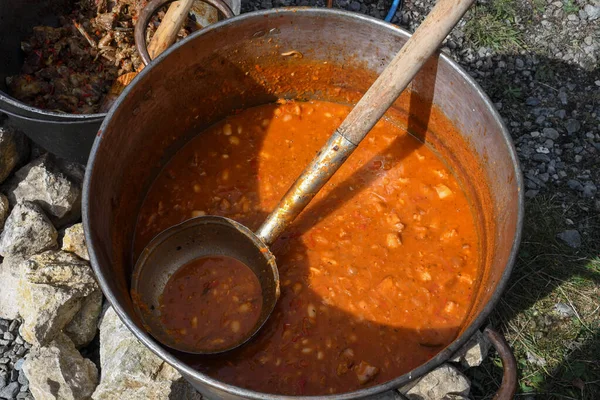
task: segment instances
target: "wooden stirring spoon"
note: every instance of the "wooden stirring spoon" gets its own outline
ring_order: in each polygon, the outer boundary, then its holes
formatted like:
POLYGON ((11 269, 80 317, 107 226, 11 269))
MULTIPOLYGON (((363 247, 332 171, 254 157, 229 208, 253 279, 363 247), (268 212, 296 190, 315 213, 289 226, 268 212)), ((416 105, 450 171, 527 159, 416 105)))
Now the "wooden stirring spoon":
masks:
MULTIPOLYGON (((159 55, 175 42, 178 33, 185 23, 195 0, 181 0, 171 3, 160 24, 152 38, 148 46, 148 51, 152 59, 156 58, 159 55)), ((143 63, 136 71, 127 73, 120 76, 114 81, 109 91, 105 97, 100 107, 100 112, 107 112, 126 87, 144 67, 143 63)))

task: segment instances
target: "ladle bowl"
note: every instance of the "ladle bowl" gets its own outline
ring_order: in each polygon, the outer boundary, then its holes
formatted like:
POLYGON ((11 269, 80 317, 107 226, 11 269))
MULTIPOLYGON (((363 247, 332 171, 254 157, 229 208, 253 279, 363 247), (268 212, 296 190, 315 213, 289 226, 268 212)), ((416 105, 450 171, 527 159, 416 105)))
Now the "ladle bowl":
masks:
POLYGON ((216 354, 238 347, 254 336, 264 324, 273 310, 280 294, 279 276, 274 257, 267 246, 251 231, 243 225, 226 217, 214 216, 202 216, 187 220, 160 233, 144 249, 137 262, 132 278, 132 295, 136 310, 155 338, 173 349, 194 354, 216 354), (160 297, 170 277, 182 266, 197 258, 226 255, 241 261, 249 267, 258 278, 262 291, 262 309, 256 324, 242 339, 234 343, 227 343, 227 347, 209 350, 191 346, 183 341, 178 340, 169 333, 161 321, 160 297))

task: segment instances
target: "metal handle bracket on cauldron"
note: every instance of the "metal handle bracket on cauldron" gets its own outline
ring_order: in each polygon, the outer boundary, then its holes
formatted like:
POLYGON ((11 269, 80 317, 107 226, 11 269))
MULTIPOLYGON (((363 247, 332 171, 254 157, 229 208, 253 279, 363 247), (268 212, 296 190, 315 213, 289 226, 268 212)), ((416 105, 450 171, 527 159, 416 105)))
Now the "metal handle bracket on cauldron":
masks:
MULTIPOLYGON (((163 6, 177 0, 152 0, 143 8, 138 17, 134 32, 134 36, 136 49, 145 65, 147 65, 152 61, 146 43, 146 30, 152 16, 163 6)), ((214 7, 226 18, 234 17, 235 14, 226 2, 222 0, 200 0, 214 7)))

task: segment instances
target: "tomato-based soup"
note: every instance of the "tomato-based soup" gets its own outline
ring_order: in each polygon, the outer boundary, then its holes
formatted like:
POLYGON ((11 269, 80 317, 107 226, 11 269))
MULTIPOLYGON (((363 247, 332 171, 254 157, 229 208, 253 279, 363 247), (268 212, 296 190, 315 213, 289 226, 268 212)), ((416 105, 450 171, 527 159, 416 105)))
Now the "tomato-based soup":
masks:
MULTIPOLYGON (((428 147, 391 122, 382 120, 291 226, 272 246, 281 277, 281 296, 271 317, 255 338, 237 350, 216 356, 197 356, 186 360, 199 370, 213 377, 235 385, 263 392, 294 395, 312 395, 348 392, 390 380, 424 363, 453 341, 469 311, 477 288, 479 266, 478 243, 474 218, 467 199, 456 177, 428 147)), ((136 237, 136 254, 160 231, 192 217, 205 214, 227 216, 255 230, 261 223, 350 110, 347 106, 324 102, 288 102, 249 109, 230 117, 199 135, 177 153, 153 183, 141 210, 136 237)))
POLYGON ((177 340, 199 351, 216 351, 232 347, 247 337, 251 333, 259 318, 262 307, 262 296, 260 282, 250 268, 234 258, 222 256, 198 258, 180 268, 168 281, 160 300, 161 319, 168 332, 177 340))

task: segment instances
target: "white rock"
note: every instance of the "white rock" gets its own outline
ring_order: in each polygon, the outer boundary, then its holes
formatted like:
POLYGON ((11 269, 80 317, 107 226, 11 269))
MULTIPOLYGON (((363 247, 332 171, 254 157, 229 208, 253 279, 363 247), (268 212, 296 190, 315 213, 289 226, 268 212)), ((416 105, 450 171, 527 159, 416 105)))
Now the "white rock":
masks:
POLYGON ((82 224, 78 223, 67 228, 64 235, 62 242, 62 250, 73 253, 81 258, 89 261, 89 256, 87 248, 82 224))
POLYGON ((2 263, 0 265, 0 318, 11 320, 18 318, 19 314, 19 309, 17 301, 17 289, 20 277, 20 259, 15 259, 8 257, 3 259, 2 263))
POLYGON ((25 201, 16 205, 11 212, 7 220, 0 236, 0 254, 4 257, 16 257, 24 259, 42 251, 56 248, 58 235, 56 230, 39 206, 33 203, 25 201))
POLYGON ((31 392, 36 400, 80 400, 89 399, 98 383, 98 371, 93 362, 82 357, 72 342, 66 335, 59 333, 46 347, 33 347, 22 367, 25 374, 28 379, 31 392))
POLYGON ((7 197, 0 193, 0 232, 2 231, 4 224, 9 213, 9 202, 7 198, 7 197))
POLYGON ((10 128, 6 127, 0 127, 0 184, 8 177, 15 167, 19 166, 26 160, 29 155, 29 143, 25 135, 10 128))
POLYGON ((92 396, 93 400, 111 400, 116 399, 139 400, 165 400, 169 399, 198 400, 202 398, 181 376, 175 369, 155 355, 140 342, 135 337, 122 322, 111 307, 108 307, 101 318, 100 329, 100 346, 101 378, 100 383, 92 396))
MULTIPOLYGON (((21 327, 21 336, 30 343, 43 345, 49 342, 64 328, 71 322, 77 313, 81 310, 87 296, 99 291, 92 270, 87 262, 70 253, 59 251, 48 251, 32 257, 21 265, 23 269, 17 292, 17 299, 20 314, 24 321, 21 327)), ((86 307, 85 310, 93 311, 95 307, 86 307)))
POLYGON ((423 377, 404 394, 409 400, 438 400, 443 399, 447 396, 455 399, 463 397, 467 399, 470 389, 470 381, 454 367, 449 364, 444 364, 423 377))
POLYGON ((14 177, 7 182, 5 191, 11 203, 26 200, 39 204, 56 226, 60 227, 78 220, 81 214, 81 187, 84 173, 83 166, 73 163, 58 159, 50 154, 45 154, 16 171, 14 177))
POLYGON ((463 367, 467 368, 472 367, 479 366, 487 356, 491 345, 490 341, 479 331, 477 331, 470 339, 454 356, 451 361, 461 363, 463 367))
POLYGON ((96 335, 98 328, 98 321, 102 308, 103 296, 101 290, 96 290, 82 300, 82 304, 80 309, 70 322, 64 329, 64 333, 68 335, 74 343, 77 348, 84 347, 92 341, 96 335))

